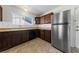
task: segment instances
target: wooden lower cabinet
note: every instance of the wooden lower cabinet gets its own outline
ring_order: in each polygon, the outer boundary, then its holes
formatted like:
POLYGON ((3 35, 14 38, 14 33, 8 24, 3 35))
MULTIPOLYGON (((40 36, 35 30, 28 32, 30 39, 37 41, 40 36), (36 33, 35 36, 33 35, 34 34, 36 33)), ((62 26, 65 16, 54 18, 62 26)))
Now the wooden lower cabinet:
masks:
POLYGON ((27 31, 22 31, 20 34, 20 40, 22 43, 28 41, 29 41, 29 30, 25 30, 27 31))
POLYGON ((49 30, 43 30, 35 29, 33 30, 22 30, 16 31, 4 32, 0 32, 0 51, 3 51, 10 48, 20 44, 28 41, 36 38, 36 37, 40 37, 42 39, 46 41, 51 42, 51 36, 50 38, 51 34, 50 35, 51 31, 49 30))
POLYGON ((35 30, 30 30, 29 35, 29 39, 33 39, 39 37, 40 37, 40 30, 38 29, 33 29, 35 30))
POLYGON ((45 30, 45 40, 51 43, 51 30, 45 30))
POLYGON ((51 30, 40 30, 40 38, 46 41, 51 43, 51 30))
POLYGON ((37 37, 36 34, 36 30, 30 30, 29 33, 29 39, 31 40, 37 37))
POLYGON ((7 49, 11 47, 12 42, 12 38, 11 33, 5 32, 1 32, 0 35, 0 51, 6 50, 7 49))
POLYGON ((16 31, 4 32, 0 32, 0 51, 3 51, 12 47, 20 44, 24 42, 26 42, 33 39, 37 37, 36 32, 36 30, 19 30, 21 31, 16 31))
POLYGON ((40 30, 40 38, 44 40, 45 40, 45 30, 40 30))

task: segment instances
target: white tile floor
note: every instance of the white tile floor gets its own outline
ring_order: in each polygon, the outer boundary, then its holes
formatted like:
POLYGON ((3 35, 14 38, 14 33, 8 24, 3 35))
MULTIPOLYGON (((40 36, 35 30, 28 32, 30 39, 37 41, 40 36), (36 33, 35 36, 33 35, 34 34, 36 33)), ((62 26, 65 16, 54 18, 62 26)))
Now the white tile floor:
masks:
POLYGON ((51 44, 41 39, 37 38, 35 39, 34 39, 25 43, 19 45, 7 50, 2 52, 3 53, 62 53, 60 51, 52 47, 51 44))

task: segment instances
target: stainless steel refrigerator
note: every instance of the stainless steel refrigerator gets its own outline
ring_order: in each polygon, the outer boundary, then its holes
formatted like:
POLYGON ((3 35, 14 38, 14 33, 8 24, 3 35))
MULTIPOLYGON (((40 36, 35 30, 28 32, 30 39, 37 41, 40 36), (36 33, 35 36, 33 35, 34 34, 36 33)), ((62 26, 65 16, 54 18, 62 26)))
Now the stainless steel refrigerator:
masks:
POLYGON ((67 10, 59 13, 55 13, 54 15, 54 19, 52 21, 52 35, 51 35, 52 37, 51 42, 52 40, 51 44, 52 42, 52 46, 63 52, 69 52, 68 45, 68 20, 71 20, 69 19, 70 15, 70 10, 67 10))

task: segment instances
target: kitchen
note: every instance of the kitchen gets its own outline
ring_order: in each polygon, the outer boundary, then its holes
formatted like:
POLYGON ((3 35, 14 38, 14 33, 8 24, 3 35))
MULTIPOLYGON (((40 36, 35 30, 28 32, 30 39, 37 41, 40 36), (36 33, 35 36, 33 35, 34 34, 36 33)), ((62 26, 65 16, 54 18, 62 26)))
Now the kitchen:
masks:
MULTIPOLYGON (((72 52, 76 49, 78 48, 75 48, 75 42, 77 39, 75 40, 76 36, 75 38, 75 24, 74 20, 76 18, 71 16, 74 16, 74 12, 77 7, 78 9, 78 6, 68 6, 52 5, 2 5, 0 8, 0 14, 1 12, 0 17, 1 17, 0 20, 1 21, 0 24, 0 51, 3 53, 11 53, 9 52, 14 53, 14 52, 17 53, 22 53, 20 52, 27 53, 53 53, 72 52), (63 19, 67 20, 66 23, 68 22, 67 28, 64 28, 67 30, 63 31, 66 35, 65 39, 63 35, 63 39, 66 41, 61 41, 61 44, 57 39, 57 41, 53 39, 56 39, 54 35, 55 35, 55 30, 54 33, 52 29, 54 29, 53 25, 56 25, 53 20, 55 19, 60 20, 58 19, 62 19, 61 16, 63 16, 64 13, 63 19), (65 12, 64 11, 68 11, 66 15, 65 12), (64 45, 65 47, 63 48, 62 45, 64 45), (59 15, 57 14, 58 12, 59 14, 59 15), (57 42, 57 47, 56 45, 57 42), (61 46, 62 48, 60 48, 61 46), (64 44, 65 42, 65 45, 64 44)), ((61 23, 61 20, 60 21, 61 23)))

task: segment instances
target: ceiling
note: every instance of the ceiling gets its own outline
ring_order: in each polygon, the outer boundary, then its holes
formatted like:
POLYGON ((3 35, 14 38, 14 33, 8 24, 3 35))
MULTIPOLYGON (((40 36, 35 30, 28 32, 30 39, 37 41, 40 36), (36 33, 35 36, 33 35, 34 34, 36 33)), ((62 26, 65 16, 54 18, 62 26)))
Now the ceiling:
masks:
POLYGON ((20 8, 24 9, 24 10, 29 12, 37 16, 41 15, 47 12, 60 6, 61 5, 19 5, 20 8))

